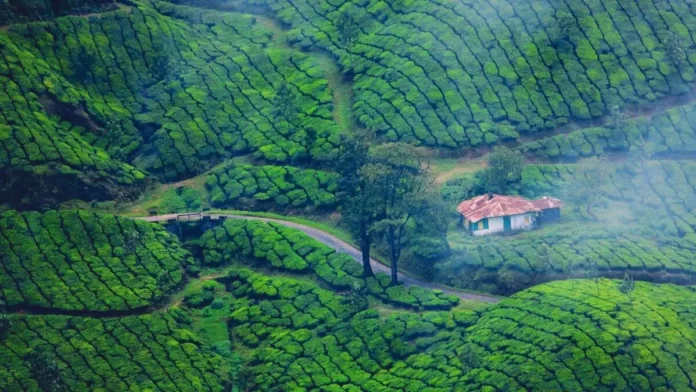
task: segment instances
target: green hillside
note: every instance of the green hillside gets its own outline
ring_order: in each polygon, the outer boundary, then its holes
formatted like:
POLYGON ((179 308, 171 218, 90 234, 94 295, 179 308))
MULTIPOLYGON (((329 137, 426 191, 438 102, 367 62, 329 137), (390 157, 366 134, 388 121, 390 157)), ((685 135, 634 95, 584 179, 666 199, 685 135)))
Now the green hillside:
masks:
POLYGON ((2 258, 2 273, 0 277, 0 299, 13 309, 31 309, 35 307, 66 310, 105 311, 121 311, 146 307, 162 299, 164 295, 182 282, 184 268, 191 262, 189 253, 181 247, 176 238, 159 227, 127 219, 81 211, 50 211, 43 214, 33 212, 23 213, 9 211, 0 215, 0 254, 2 258))
POLYGON ((690 0, 430 0, 168 0, 0 0, 0 391, 174 391, 267 392, 634 391, 696 391, 696 102, 696 3, 690 0), (564 204, 558 222, 543 222, 532 230, 482 237, 470 235, 456 209, 463 200, 486 194, 560 198, 564 204))
POLYGON ((332 52, 354 80, 354 111, 359 121, 377 129, 388 138, 439 146, 476 146, 514 139, 574 122, 599 118, 612 112, 614 107, 628 108, 687 92, 694 80, 696 59, 693 49, 694 16, 687 1, 609 2, 596 1, 548 2, 516 1, 372 1, 335 3, 310 0, 297 1, 229 1, 243 7, 255 5, 268 8, 293 29, 287 34, 292 42, 303 48, 320 48, 332 52), (359 34, 353 45, 343 43, 337 22, 343 12, 351 12, 358 23, 359 34), (677 58, 667 48, 676 39, 683 51, 677 58))

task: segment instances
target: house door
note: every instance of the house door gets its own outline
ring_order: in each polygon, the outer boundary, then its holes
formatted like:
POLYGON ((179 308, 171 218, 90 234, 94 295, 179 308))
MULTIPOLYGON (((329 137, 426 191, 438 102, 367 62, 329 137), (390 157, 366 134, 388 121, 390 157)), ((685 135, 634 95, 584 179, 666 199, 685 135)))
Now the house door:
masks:
POLYGON ((506 216, 504 218, 503 216, 504 224, 504 232, 510 232, 511 230, 511 221, 510 217, 506 216))

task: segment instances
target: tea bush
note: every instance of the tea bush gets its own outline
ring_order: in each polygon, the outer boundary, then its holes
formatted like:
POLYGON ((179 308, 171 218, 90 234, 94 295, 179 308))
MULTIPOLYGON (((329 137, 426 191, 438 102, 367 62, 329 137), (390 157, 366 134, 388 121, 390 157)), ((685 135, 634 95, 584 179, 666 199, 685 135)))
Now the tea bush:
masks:
POLYGON ((191 262, 189 252, 183 249, 176 238, 157 225, 108 215, 66 210, 41 213, 8 211, 0 214, 0 254, 2 258, 0 278, 0 289, 2 297, 9 307, 28 308, 37 307, 70 310, 104 311, 143 308, 156 302, 182 282, 184 266, 191 262))
POLYGON ((195 335, 171 315, 163 312, 150 315, 102 319, 84 317, 15 315, 13 319, 13 327, 7 338, 0 342, 0 355, 3 359, 0 369, 0 390, 43 391, 47 385, 39 385, 32 375, 28 355, 40 349, 50 354, 56 365, 63 390, 136 390, 181 391, 223 391, 228 375, 223 372, 223 360, 220 356, 209 353, 195 335))
POLYGON ((608 3, 596 0, 556 2, 470 0, 456 3, 441 0, 424 2, 411 1, 387 2, 372 0, 340 3, 278 0, 233 0, 225 3, 264 6, 292 28, 288 36, 297 47, 332 51, 345 72, 353 76, 354 112, 361 123, 376 129, 389 140, 401 140, 446 147, 479 146, 517 138, 574 121, 598 118, 611 112, 613 108, 636 104, 650 104, 666 97, 684 93, 694 86, 696 57, 694 45, 695 16, 688 0, 608 3), (350 46, 340 39, 337 22, 343 12, 351 12, 358 21, 359 34, 350 46), (673 60, 667 47, 670 36, 676 36, 685 55, 684 61, 673 60))
POLYGON ((240 208, 252 205, 256 208, 272 205, 282 208, 319 207, 333 207, 336 203, 335 192, 337 187, 338 175, 334 173, 286 166, 259 166, 230 164, 217 169, 209 175, 206 181, 206 186, 210 194, 210 203, 215 206, 240 208))

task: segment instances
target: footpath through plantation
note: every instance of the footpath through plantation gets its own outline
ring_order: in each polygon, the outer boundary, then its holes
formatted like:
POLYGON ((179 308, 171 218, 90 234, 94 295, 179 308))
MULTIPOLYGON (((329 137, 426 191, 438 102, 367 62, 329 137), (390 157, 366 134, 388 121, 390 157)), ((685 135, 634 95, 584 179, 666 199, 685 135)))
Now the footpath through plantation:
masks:
MULTIPOLYGON (((89 230, 66 229, 63 252, 96 261, 97 254, 108 255, 110 268, 147 271, 153 252, 180 277, 183 272, 190 284, 167 292, 184 300, 144 315, 119 317, 100 303, 85 300, 94 297, 77 290, 69 298, 84 302, 84 310, 103 311, 106 318, 89 315, 59 316, 68 305, 47 302, 39 315, 12 312, 18 302, 15 281, 30 281, 38 270, 13 270, 12 281, 1 281, 3 297, 12 300, 2 324, 0 387, 4 390, 38 390, 45 377, 69 390, 95 389, 222 390, 232 385, 241 390, 367 390, 371 391, 428 390, 436 391, 467 390, 684 390, 691 387, 690 375, 696 370, 696 336, 690 304, 696 295, 692 288, 638 282, 626 295, 619 282, 605 279, 564 281, 533 287, 495 305, 467 310, 457 298, 427 289, 390 287, 388 275, 362 280, 360 265, 350 256, 338 253, 295 229, 260 221, 230 220, 205 234, 177 253, 158 248, 163 241, 178 250, 179 241, 154 224, 101 215, 79 213, 89 230), (108 228, 121 225, 143 234, 130 252, 120 233, 108 228), (228 272, 212 280, 196 280, 200 270, 213 266, 228 272)), ((42 226, 76 212, 21 213, 7 212, 2 215, 3 227, 13 227, 0 243, 5 260, 24 265, 57 247, 53 242, 33 240, 42 226)), ((98 292, 128 293, 136 290, 136 282, 107 279, 119 273, 95 266, 95 273, 79 275, 85 286, 98 292)), ((52 281, 62 276, 68 281, 73 273, 58 257, 52 261, 56 278, 35 279, 35 286, 22 285, 24 302, 39 301, 30 296, 60 291, 52 281)), ((150 296, 145 302, 155 307, 159 296, 150 296)), ((153 286, 164 283, 162 279, 153 279, 153 286)))

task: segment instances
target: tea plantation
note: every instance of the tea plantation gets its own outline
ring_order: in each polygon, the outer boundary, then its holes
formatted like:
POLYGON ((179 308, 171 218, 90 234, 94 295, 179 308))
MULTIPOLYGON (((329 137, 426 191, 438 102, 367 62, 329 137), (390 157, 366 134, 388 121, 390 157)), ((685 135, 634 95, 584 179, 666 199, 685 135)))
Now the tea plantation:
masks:
POLYGON ((310 0, 242 0, 228 3, 266 7, 291 28, 289 38, 297 47, 327 49, 340 59, 341 66, 353 75, 354 109, 357 119, 393 140, 405 140, 436 146, 477 146, 512 139, 572 122, 597 118, 612 112, 613 108, 655 102, 662 98, 687 92, 694 82, 696 57, 693 51, 694 14, 689 1, 605 2, 594 0, 557 2, 467 0, 459 2, 439 1, 360 1, 339 3, 310 0), (353 39, 346 39, 340 14, 350 12, 357 32, 353 39))
POLYGON ((257 209, 267 206, 288 207, 292 208, 305 207, 322 207, 327 208, 334 207, 336 203, 335 193, 338 177, 335 173, 285 166, 261 166, 228 164, 215 169, 206 179, 206 187, 210 194, 210 201, 213 206, 238 208, 250 205, 257 209))
POLYGON ((191 262, 189 253, 183 249, 176 238, 160 227, 128 219, 82 211, 50 211, 45 213, 8 211, 0 215, 0 256, 2 260, 0 278, 0 298, 11 308, 23 309, 44 308, 80 311, 121 311, 147 307, 161 299, 164 295, 182 282, 184 267, 191 262))
POLYGON ((71 190, 73 186, 86 187, 94 198, 134 197, 142 186, 146 171, 168 181, 194 175, 233 155, 250 154, 274 162, 324 159, 330 155, 338 142, 337 127, 332 117, 332 98, 321 68, 313 57, 271 43, 272 33, 249 15, 207 11, 155 2, 137 4, 88 18, 67 17, 40 24, 12 25, 7 32, 0 32, 0 50, 4 59, 0 71, 5 92, 0 120, 0 168, 3 172, 2 192, 12 199, 18 191, 34 190, 50 180, 55 184, 58 201, 90 197, 71 190), (23 181, 28 174, 37 184, 23 181), (279 102, 283 102, 284 110, 278 110, 279 102))
POLYGON ((696 2, 689 0, 384 0, 68 0, 0 0, 0 390, 5 391, 446 392, 455 391, 696 391, 696 78, 696 2), (560 223, 543 223, 537 230, 503 236, 473 237, 457 224, 456 202, 492 191, 534 198, 549 195, 564 200, 560 223), (391 281, 387 267, 373 261, 374 275, 366 276, 358 252, 347 243, 371 244, 372 259, 399 258, 399 283, 391 281), (220 219, 195 219, 212 208, 226 211, 220 219), (496 168, 496 154, 503 154, 511 170, 496 168))

